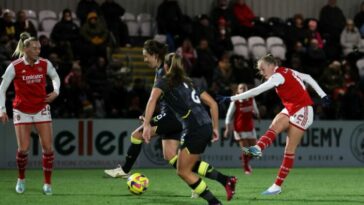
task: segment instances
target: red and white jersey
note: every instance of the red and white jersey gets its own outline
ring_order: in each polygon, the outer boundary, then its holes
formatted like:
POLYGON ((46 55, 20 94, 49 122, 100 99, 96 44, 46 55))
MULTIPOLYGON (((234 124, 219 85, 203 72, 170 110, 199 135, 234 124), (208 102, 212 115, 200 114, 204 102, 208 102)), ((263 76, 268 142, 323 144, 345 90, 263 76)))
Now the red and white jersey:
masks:
POLYGON ((308 83, 318 94, 321 98, 327 95, 310 75, 298 72, 294 70, 288 68, 282 67, 276 67, 272 76, 268 78, 268 80, 257 87, 256 87, 238 95, 232 96, 231 99, 233 101, 253 97, 274 87, 276 88, 276 91, 285 107, 290 115, 292 115, 303 107, 308 106, 313 104, 313 103, 309 95, 303 82, 308 83))
POLYGON ((26 113, 37 113, 45 107, 47 103, 45 102, 46 96, 46 76, 48 75, 51 77, 55 93, 59 93, 60 81, 58 75, 55 70, 53 66, 48 60, 40 58, 32 65, 27 62, 24 57, 16 60, 11 63, 8 67, 3 76, 3 80, 0 89, 0 106, 5 106, 5 92, 13 79, 15 91, 15 98, 13 102, 13 108, 26 113))
POLYGON ((291 69, 283 67, 278 67, 280 68, 275 69, 275 73, 278 73, 282 75, 284 79, 284 83, 283 83, 279 85, 275 88, 276 92, 280 98, 284 106, 288 111, 290 115, 292 115, 302 108, 313 104, 313 103, 310 96, 309 95, 303 82, 296 73, 294 73, 291 69))
POLYGON ((254 98, 250 98, 246 100, 240 100, 231 102, 226 116, 225 122, 226 124, 230 124, 232 118, 234 118, 234 130, 237 132, 251 132, 254 128, 254 126, 253 113, 260 114, 257 112, 259 112, 256 104, 254 98))

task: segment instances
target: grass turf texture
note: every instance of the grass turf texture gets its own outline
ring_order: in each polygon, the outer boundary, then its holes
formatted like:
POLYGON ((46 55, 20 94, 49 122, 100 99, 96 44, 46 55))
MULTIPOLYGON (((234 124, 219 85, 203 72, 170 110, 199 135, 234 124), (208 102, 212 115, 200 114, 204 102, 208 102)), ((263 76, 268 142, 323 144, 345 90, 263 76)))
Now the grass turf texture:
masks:
MULTIPOLYGON (((25 194, 19 195, 15 193, 16 170, 0 170, 0 204, 6 204, 37 205, 41 204, 50 205, 65 205, 69 204, 86 205, 100 204, 125 205, 187 205, 208 204, 202 199, 190 199, 191 190, 175 173, 174 169, 138 169, 133 171, 142 173, 148 177, 150 181, 149 189, 144 194, 139 196, 133 195, 128 191, 125 179, 117 179, 104 177, 103 170, 88 169, 76 170, 55 170, 53 180, 53 196, 44 196, 41 191, 43 180, 42 170, 27 170, 26 189, 25 194)), ((261 196, 260 193, 270 186, 274 181, 278 169, 254 169, 253 174, 249 176, 243 174, 242 169, 219 169, 224 173, 238 176, 238 181, 235 198, 230 202, 226 202, 225 189, 215 181, 205 179, 211 191, 225 204, 234 205, 248 204, 257 205, 263 204, 276 205, 296 205, 300 204, 319 205, 347 205, 364 204, 364 168, 295 168, 291 172, 283 186, 283 192, 277 196, 261 196)))

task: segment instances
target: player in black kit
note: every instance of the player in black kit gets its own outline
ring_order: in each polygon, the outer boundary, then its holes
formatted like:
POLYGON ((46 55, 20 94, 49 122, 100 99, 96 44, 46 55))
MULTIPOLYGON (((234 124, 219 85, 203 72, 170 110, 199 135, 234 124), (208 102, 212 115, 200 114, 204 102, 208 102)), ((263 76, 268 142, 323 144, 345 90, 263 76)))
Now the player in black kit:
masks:
MULTIPOLYGON (((213 139, 215 141, 219 138, 218 125, 218 108, 216 103, 207 92, 194 88, 191 80, 185 74, 181 58, 172 52, 166 56, 164 66, 165 76, 157 80, 151 93, 146 109, 144 122, 143 139, 148 143, 153 135, 152 116, 156 107, 158 100, 162 99, 182 124, 183 130, 177 161, 177 173, 194 191, 211 204, 221 204, 221 202, 209 191, 205 182, 199 177, 193 173, 197 163, 201 165, 200 156, 204 151, 209 142, 213 139), (201 101, 210 107, 211 119, 201 102, 201 101)), ((231 200, 235 191, 235 185, 237 181, 237 177, 229 177, 221 173, 214 169, 209 165, 206 169, 209 174, 214 175, 219 182, 224 185, 227 193, 227 201, 231 200)))

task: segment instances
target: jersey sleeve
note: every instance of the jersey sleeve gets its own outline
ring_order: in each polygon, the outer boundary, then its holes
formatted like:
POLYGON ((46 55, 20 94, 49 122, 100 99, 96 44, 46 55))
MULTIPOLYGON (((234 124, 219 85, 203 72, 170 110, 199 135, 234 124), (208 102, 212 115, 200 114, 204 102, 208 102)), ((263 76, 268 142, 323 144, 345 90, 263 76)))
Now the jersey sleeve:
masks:
POLYGON ((55 93, 59 94, 60 90, 60 79, 56 71, 56 70, 52 64, 48 59, 47 61, 47 75, 51 78, 53 87, 55 93))
POLYGON ((2 81, 0 85, 0 108, 1 112, 6 112, 5 104, 6 96, 6 91, 8 88, 10 84, 15 77, 15 69, 12 63, 7 67, 7 68, 3 76, 2 77, 2 81))
POLYGON ((232 101, 241 100, 256 96, 272 88, 280 85, 284 83, 285 82, 284 78, 281 74, 277 73, 276 73, 272 75, 268 80, 257 87, 256 87, 238 95, 232 96, 231 99, 232 101))
POLYGON ((167 80, 164 78, 160 78, 156 80, 154 85, 153 87, 161 89, 164 93, 165 92, 168 86, 167 85, 167 80))
POLYGON ((327 95, 318 84, 310 75, 298 72, 299 71, 293 71, 295 74, 296 75, 305 82, 309 84, 321 98, 322 98, 327 95))
POLYGON ((226 125, 230 124, 232 120, 236 107, 235 108, 235 103, 233 100, 230 104, 226 115, 225 122, 226 125))

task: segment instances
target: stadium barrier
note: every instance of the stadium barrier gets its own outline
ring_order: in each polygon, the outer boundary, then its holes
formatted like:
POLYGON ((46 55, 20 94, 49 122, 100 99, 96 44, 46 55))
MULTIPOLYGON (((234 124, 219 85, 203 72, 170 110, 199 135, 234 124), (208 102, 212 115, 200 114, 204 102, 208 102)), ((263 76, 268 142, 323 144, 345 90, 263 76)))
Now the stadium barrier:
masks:
MULTIPOLYGON (((99 119, 91 120, 57 119, 53 121, 54 136, 53 141, 56 158, 54 167, 61 168, 111 168, 122 162, 126 154, 130 141, 130 134, 139 124, 139 120, 121 120, 99 119)), ((296 154, 295 166, 300 167, 362 167, 364 163, 364 122, 360 121, 315 121, 311 127, 306 132, 296 154)), ((216 167, 241 167, 240 156, 241 152, 237 143, 230 137, 219 141, 208 147, 202 157, 216 167)), ((16 139, 12 122, 0 126, 0 168, 15 168, 16 139)), ((143 146, 141 155, 137 161, 136 167, 170 167, 163 159, 160 138, 158 137, 153 139, 151 143, 143 146)), ((262 159, 252 161, 253 167, 276 167, 280 165, 284 150, 286 134, 280 134, 273 145, 264 152, 262 159)), ((28 168, 41 167, 41 149, 36 132, 32 132, 28 168)), ((263 120, 255 124, 258 136, 264 133, 271 121, 263 120)), ((224 121, 220 120, 220 135, 222 136, 224 129, 224 121)))

